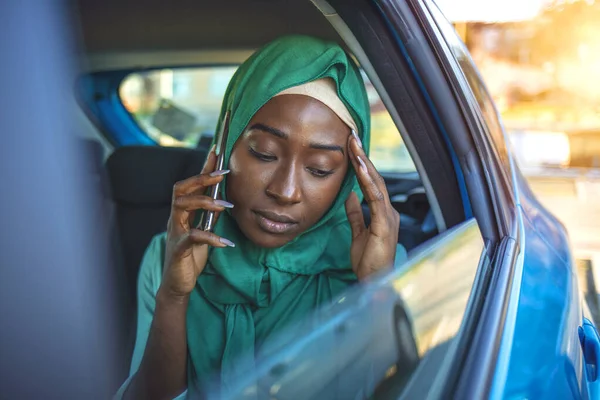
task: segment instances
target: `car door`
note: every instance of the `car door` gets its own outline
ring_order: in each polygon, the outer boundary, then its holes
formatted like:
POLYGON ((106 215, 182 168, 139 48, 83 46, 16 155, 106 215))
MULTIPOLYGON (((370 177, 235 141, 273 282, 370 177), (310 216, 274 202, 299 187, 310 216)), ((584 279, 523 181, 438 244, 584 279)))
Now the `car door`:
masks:
POLYGON ((578 284, 570 254, 568 239, 561 224, 538 203, 524 181, 506 145, 508 140, 490 96, 465 47, 450 24, 431 0, 410 0, 412 7, 437 54, 438 62, 443 66, 473 135, 477 149, 487 160, 487 177, 493 198, 513 215, 513 222, 500 242, 496 258, 499 278, 504 275, 506 284, 492 285, 492 291, 505 288, 497 298, 499 302, 489 308, 504 309, 505 317, 501 324, 491 324, 495 319, 482 314, 480 329, 483 333, 486 325, 493 326, 499 350, 495 353, 490 346, 474 347, 458 388, 460 396, 500 398, 511 397, 545 398, 551 395, 557 398, 588 398, 597 390, 597 375, 594 371, 598 362, 598 335, 592 323, 582 316, 578 284), (555 379, 545 380, 550 373, 555 379), (469 372, 468 364, 476 366, 469 372))
POLYGON ((341 295, 334 304, 318 310, 305 321, 303 328, 287 329, 272 345, 278 350, 270 351, 268 343, 262 352, 268 355, 257 360, 256 370, 230 394, 230 398, 249 398, 258 393, 273 399, 318 398, 338 399, 375 397, 380 398, 447 398, 450 379, 455 379, 454 370, 460 366, 471 339, 477 306, 490 264, 485 243, 475 220, 470 219, 425 244, 406 261, 401 261, 390 271, 341 295), (319 390, 314 390, 318 380, 319 390))

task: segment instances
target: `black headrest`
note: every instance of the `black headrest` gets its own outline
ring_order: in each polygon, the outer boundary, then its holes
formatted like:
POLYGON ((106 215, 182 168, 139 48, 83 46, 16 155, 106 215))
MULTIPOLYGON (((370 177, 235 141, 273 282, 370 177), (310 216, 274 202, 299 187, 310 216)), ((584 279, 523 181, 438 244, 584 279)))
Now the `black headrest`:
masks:
POLYGON ((172 197, 173 183, 185 179, 199 173, 204 163, 207 152, 202 150, 151 146, 127 146, 116 149, 107 161, 106 166, 111 180, 113 198, 116 202, 134 205, 154 206, 170 204, 172 197))

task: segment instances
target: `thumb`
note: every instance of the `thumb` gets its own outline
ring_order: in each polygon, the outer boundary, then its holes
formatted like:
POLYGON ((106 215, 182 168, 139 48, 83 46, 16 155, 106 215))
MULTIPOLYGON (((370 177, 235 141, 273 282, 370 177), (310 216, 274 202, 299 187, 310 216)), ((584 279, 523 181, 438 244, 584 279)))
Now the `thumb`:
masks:
POLYGON ((345 208, 347 217, 351 227, 352 235, 353 239, 360 235, 366 228, 363 214, 361 206, 358 197, 354 191, 352 191, 345 203, 345 208))

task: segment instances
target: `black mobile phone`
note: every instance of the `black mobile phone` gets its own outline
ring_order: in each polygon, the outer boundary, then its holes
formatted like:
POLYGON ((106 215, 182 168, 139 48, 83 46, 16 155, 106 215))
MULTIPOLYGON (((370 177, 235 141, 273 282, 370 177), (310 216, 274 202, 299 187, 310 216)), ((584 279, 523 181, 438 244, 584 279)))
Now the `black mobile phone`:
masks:
MULTIPOLYGON (((228 133, 229 131, 229 112, 226 112, 219 134, 217 137, 215 150, 217 159, 215 171, 221 170, 225 168, 224 161, 224 156, 228 133)), ((204 211, 200 220, 199 229, 206 231, 213 231, 215 223, 215 211, 204 211)), ((220 186, 220 182, 215 185, 210 187, 207 195, 216 200, 218 196, 220 186)))

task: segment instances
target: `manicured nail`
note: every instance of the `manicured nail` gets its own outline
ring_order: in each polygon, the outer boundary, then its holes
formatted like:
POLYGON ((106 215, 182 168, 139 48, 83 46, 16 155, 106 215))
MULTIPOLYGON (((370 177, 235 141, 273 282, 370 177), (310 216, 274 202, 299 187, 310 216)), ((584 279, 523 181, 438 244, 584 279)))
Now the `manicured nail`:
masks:
POLYGON ((352 134, 355 138, 358 144, 361 148, 363 147, 362 143, 359 137, 354 129, 352 129, 352 134))
POLYGON ((218 170, 211 173, 210 174, 211 177, 215 177, 227 174, 231 171, 227 169, 225 170, 218 170))
POLYGON ((360 156, 357 156, 357 159, 359 163, 362 170, 366 173, 368 173, 367 167, 365 163, 361 158, 360 156))
POLYGON ((235 244, 231 241, 225 238, 222 238, 222 237, 218 240, 222 243, 230 247, 235 247, 235 244))
POLYGON ((215 200, 214 203, 219 206, 221 206, 227 208, 232 208, 235 206, 231 203, 223 200, 215 200))
POLYGON ((216 149, 216 144, 213 144, 209 152, 209 154, 212 153, 214 153, 216 149))

